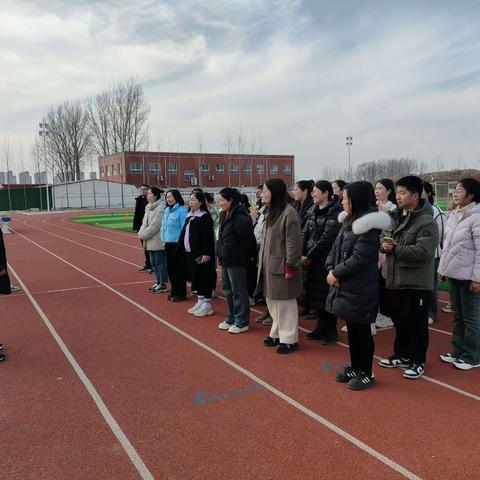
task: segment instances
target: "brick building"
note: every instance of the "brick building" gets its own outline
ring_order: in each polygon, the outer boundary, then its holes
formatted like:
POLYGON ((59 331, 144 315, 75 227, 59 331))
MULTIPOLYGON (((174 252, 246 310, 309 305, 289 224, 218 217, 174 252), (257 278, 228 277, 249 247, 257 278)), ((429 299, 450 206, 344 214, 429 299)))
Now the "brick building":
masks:
POLYGON ((270 178, 282 178, 289 187, 294 184, 294 155, 225 154, 203 153, 145 152, 125 152, 110 155, 99 158, 99 167, 100 179, 120 182, 128 184, 139 185, 143 183, 165 187, 187 188, 196 185, 208 188, 214 188, 226 186, 243 187, 260 185, 270 178))

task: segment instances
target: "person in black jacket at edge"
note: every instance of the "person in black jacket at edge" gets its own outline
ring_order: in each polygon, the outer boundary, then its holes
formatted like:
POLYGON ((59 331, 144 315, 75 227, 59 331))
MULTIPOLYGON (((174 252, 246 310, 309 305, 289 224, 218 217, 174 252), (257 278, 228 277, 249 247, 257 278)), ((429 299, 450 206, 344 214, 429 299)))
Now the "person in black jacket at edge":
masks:
MULTIPOLYGON (((141 194, 135 198, 135 209, 132 230, 138 233, 141 227, 145 212, 145 208, 148 202, 147 199, 147 195, 149 188, 149 186, 143 183, 140 187, 141 194)), ((149 252, 145 250, 144 252, 145 256, 145 263, 144 267, 140 268, 138 272, 146 272, 150 273, 153 272, 149 256, 149 252)), ((142 248, 143 246, 143 240, 141 240, 142 248)))
POLYGON ((336 382, 346 383, 351 390, 363 390, 372 386, 375 382, 372 367, 374 352, 374 344, 370 324, 376 321, 379 299, 378 264, 381 231, 388 228, 391 222, 389 215, 383 212, 379 212, 375 204, 374 190, 370 182, 360 181, 348 185, 345 189, 342 202, 344 211, 339 217, 342 227, 326 262, 328 272, 327 281, 330 287, 325 307, 329 312, 346 321, 348 329, 348 339, 351 364, 336 375, 336 382))
POLYGON ((326 278, 328 273, 325 264, 326 260, 339 231, 341 226, 337 218, 342 209, 341 204, 334 198, 332 184, 324 179, 316 182, 312 192, 313 208, 308 212, 306 222, 303 231, 303 242, 302 263, 306 271, 305 288, 305 307, 314 314, 305 315, 306 319, 318 318, 317 326, 313 331, 307 334, 307 338, 313 340, 320 340, 322 344, 334 344, 338 338, 336 326, 336 316, 325 310, 325 303, 329 290, 326 278))
POLYGON ((249 323, 250 307, 248 284, 248 267, 255 255, 256 241, 253 231, 253 224, 249 214, 241 203, 241 194, 237 189, 228 187, 220 190, 220 206, 222 210, 220 220, 219 238, 217 244, 217 256, 222 269, 222 288, 227 301, 228 311, 226 319, 219 324, 219 328, 234 334, 242 333, 250 329, 249 323))
POLYGON ((311 195, 313 188, 313 182, 309 180, 299 180, 294 186, 292 190, 292 196, 296 203, 302 229, 304 228, 307 217, 308 211, 312 208, 313 204, 313 200, 311 195))

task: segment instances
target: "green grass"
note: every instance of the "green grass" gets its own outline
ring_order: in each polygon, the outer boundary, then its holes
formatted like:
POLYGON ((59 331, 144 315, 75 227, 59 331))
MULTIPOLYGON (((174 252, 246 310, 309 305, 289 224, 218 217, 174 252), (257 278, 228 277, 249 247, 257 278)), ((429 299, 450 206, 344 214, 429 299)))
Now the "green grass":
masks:
POLYGON ((92 225, 111 229, 132 232, 133 212, 128 212, 128 220, 125 219, 126 212, 119 213, 115 213, 92 215, 87 216, 73 217, 71 220, 75 222, 80 223, 92 225))

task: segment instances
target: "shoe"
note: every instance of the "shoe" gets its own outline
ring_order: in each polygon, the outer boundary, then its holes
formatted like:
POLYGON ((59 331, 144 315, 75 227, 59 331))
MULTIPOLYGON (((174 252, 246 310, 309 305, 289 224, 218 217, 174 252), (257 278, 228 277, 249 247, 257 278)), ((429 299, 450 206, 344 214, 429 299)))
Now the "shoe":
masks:
POLYGON ((395 355, 392 356, 388 358, 384 359, 383 359, 378 362, 378 365, 384 368, 402 368, 409 367, 410 363, 408 359, 405 359, 395 355))
POLYGON ((175 296, 171 296, 170 301, 175 303, 185 301, 186 299, 186 297, 175 296))
POLYGON ((249 297, 249 303, 250 307, 253 307, 255 304, 255 300, 251 297, 249 297))
POLYGON ((371 333, 372 335, 376 335, 377 333, 377 331, 375 323, 372 323, 370 324, 371 328, 371 333))
POLYGON ((214 291, 216 290, 212 291, 211 300, 215 299, 216 297, 217 299, 216 291, 214 291))
POLYGON ((309 332, 306 336, 307 339, 312 340, 321 340, 324 336, 324 329, 323 327, 319 327, 317 326, 313 331, 309 332))
POLYGON ((480 363, 476 364, 471 364, 461 359, 456 359, 456 361, 452 364, 457 368, 463 370, 471 370, 471 369, 480 367, 480 363))
POLYGON ((155 283, 151 286, 153 287, 149 287, 149 291, 152 291, 159 286, 157 283, 155 283))
POLYGON ((424 364, 417 363, 413 363, 404 370, 403 377, 405 378, 412 379, 416 379, 420 377, 424 374, 425 368, 424 369, 424 364))
POLYGON ((357 374, 354 369, 350 366, 348 366, 344 368, 342 372, 337 373, 335 377, 335 380, 340 383, 348 383, 351 379, 355 378, 357 374))
POLYGON ((347 383, 347 387, 352 390, 359 391, 367 389, 373 386, 375 383, 374 375, 369 375, 360 371, 356 376, 347 383))
POLYGON ((446 363, 452 364, 457 361, 457 358, 452 355, 453 354, 447 353, 445 354, 441 354, 440 357, 441 360, 446 363))
POLYGON ((268 336, 264 338, 263 342, 265 346, 270 347, 271 347, 279 345, 279 338, 273 338, 269 336, 268 336))
POLYGON ((259 297, 258 297, 254 299, 254 305, 265 305, 266 303, 266 302, 265 298, 259 297))
POLYGON ((304 316, 305 320, 314 320, 318 319, 318 315, 317 312, 314 311, 309 313, 304 316))
POLYGON ((150 271, 150 269, 145 266, 141 268, 138 271, 138 272, 143 273, 149 273, 150 271))
POLYGON ((209 316, 214 314, 212 307, 210 303, 203 303, 193 314, 197 317, 202 317, 209 316))
POLYGON ((298 343, 289 344, 283 343, 279 343, 276 348, 276 352, 279 354, 288 354, 298 349, 298 343))
POLYGON ((441 310, 445 313, 452 313, 453 311, 451 305, 451 303, 448 303, 446 306, 441 308, 441 310))
POLYGON ((219 329, 224 330, 229 330, 233 325, 226 322, 227 321, 222 321, 218 326, 219 329))
POLYGON ((255 322, 257 323, 261 323, 265 320, 270 317, 268 310, 267 310, 259 316, 255 318, 255 322))
POLYGON ((262 323, 262 325, 267 326, 271 326, 273 323, 273 321, 271 317, 269 315, 269 317, 265 319, 262 323))
POLYGON ((239 327, 235 325, 231 326, 230 327, 228 330, 229 333, 236 334, 242 333, 246 331, 250 330, 250 326, 248 325, 241 327, 239 327))
POLYGON ((156 287, 152 289, 152 293, 156 294, 165 293, 169 290, 168 289, 166 285, 157 285, 156 287))
POLYGON ((328 335, 321 338, 320 343, 323 345, 330 345, 335 344, 338 340, 338 335, 334 336, 328 336, 328 335))
POLYGON ((12 293, 16 292, 21 291, 21 288, 12 284, 10 286, 11 290, 11 294, 12 293))
POLYGON ((4 346, 3 344, 0 344, 0 350, 3 350, 4 346))
POLYGON ((191 314, 195 314, 196 311, 200 308, 201 304, 197 302, 193 307, 187 310, 188 313, 191 314))
POLYGON ((309 309, 308 309, 304 307, 303 307, 299 309, 298 315, 300 316, 304 316, 308 314, 309 313, 309 309))
POLYGON ((434 322, 433 318, 429 317, 428 320, 428 324, 430 325, 434 323, 434 322))
POLYGON ((348 329, 346 325, 342 327, 341 330, 343 332, 348 332, 348 329))
POLYGON ((6 355, 4 353, 0 353, 0 362, 4 361, 5 359, 6 361, 6 355))
POLYGON ((392 326, 393 326, 393 321, 388 317, 380 313, 378 313, 376 319, 376 323, 375 321, 376 328, 388 328, 392 326))

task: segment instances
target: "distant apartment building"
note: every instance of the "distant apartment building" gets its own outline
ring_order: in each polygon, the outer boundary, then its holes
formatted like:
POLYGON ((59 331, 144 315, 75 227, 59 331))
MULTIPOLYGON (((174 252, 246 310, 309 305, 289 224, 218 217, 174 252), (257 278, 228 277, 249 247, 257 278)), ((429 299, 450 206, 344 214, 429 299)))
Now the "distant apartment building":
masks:
POLYGON ((260 185, 270 178, 282 178, 289 187, 294 184, 294 155, 225 154, 207 153, 144 152, 125 152, 110 155, 99 158, 99 165, 100 179, 108 180, 137 185, 144 183, 164 187, 186 188, 192 186, 211 188, 227 186, 244 187, 260 185))
POLYGON ((13 173, 12 171, 7 171, 6 174, 6 183, 9 184, 16 184, 17 182, 17 178, 13 173))
POLYGON ((46 184, 47 182, 47 172, 45 171, 40 172, 34 173, 34 183, 37 184, 46 184))
POLYGON ((32 184, 32 178, 29 171, 22 171, 24 172, 19 172, 18 176, 18 180, 19 184, 32 184))
POLYGON ((6 182, 6 173, 4 172, 0 172, 0 184, 5 184, 6 182))
POLYGON ((89 178, 90 180, 94 180, 97 179, 97 173, 95 172, 89 172, 89 178))

